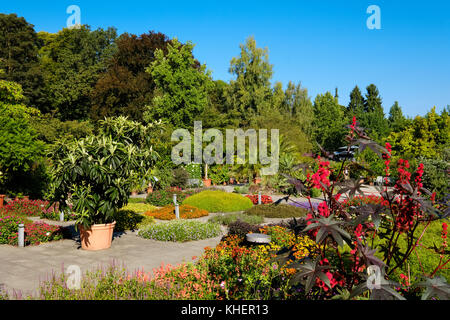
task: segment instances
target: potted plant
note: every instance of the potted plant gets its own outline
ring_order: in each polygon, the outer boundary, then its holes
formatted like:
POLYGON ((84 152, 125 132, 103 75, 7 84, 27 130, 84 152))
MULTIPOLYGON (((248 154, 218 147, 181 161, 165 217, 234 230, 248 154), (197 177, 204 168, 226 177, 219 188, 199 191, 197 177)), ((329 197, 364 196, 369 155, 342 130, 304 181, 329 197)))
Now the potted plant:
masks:
POLYGON ((211 179, 208 179, 208 164, 205 164, 205 179, 204 177, 203 182, 205 187, 210 187, 211 185, 211 179))
POLYGON ((62 210, 69 210, 69 202, 76 217, 76 227, 79 231, 82 248, 86 250, 100 250, 109 248, 111 244, 117 211, 128 203, 129 195, 136 183, 135 176, 147 176, 156 155, 150 147, 146 127, 141 124, 121 117, 102 121, 100 134, 68 143, 57 143, 51 155, 55 164, 52 173, 53 177, 52 190, 52 202, 58 202, 62 210))
POLYGON ((2 208, 4 204, 4 199, 6 196, 7 195, 1 194, 0 195, 0 208, 2 208))

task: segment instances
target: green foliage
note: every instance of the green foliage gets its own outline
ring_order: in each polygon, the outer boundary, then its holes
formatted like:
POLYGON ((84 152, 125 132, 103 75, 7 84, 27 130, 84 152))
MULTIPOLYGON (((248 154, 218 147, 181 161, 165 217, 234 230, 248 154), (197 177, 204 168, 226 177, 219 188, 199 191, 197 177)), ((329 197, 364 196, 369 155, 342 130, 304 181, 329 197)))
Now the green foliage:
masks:
POLYGON ((172 171, 173 177, 171 184, 174 187, 178 187, 183 189, 187 186, 189 175, 189 174, 184 168, 180 167, 179 167, 177 168, 176 168, 172 171))
POLYGON ((256 224, 260 224, 264 222, 264 218, 261 216, 255 215, 251 215, 240 213, 234 213, 230 214, 225 214, 217 215, 213 217, 212 217, 207 221, 214 223, 219 223, 223 225, 228 225, 235 222, 239 220, 246 223, 254 225, 256 224))
POLYGON ((207 91, 211 83, 210 75, 206 70, 206 66, 204 65, 197 67, 192 53, 194 46, 190 41, 183 45, 175 38, 168 46, 167 55, 160 49, 155 50, 155 61, 145 70, 153 77, 156 87, 156 93, 151 104, 144 115, 144 119, 163 119, 172 125, 176 128, 184 128, 193 126, 195 116, 203 111, 207 103, 207 91))
POLYGON ((253 205, 250 199, 237 194, 229 193, 222 191, 203 191, 193 195, 184 200, 182 204, 188 204, 195 207, 206 210, 209 212, 233 212, 242 211, 251 208, 253 205))
POLYGON ((52 192, 52 200, 60 203, 61 210, 67 206, 66 201, 70 192, 72 196, 71 200, 73 204, 73 209, 78 215, 77 224, 81 224, 87 228, 92 224, 107 223, 112 222, 116 211, 126 205, 131 191, 134 185, 136 176, 147 177, 155 159, 155 155, 151 148, 146 147, 147 136, 145 135, 146 129, 124 119, 106 120, 102 129, 103 135, 92 136, 69 143, 58 143, 50 155, 54 162, 52 192))
POLYGON ((192 163, 187 165, 186 164, 185 170, 188 172, 190 180, 191 179, 201 179, 202 177, 202 175, 201 164, 198 164, 192 163))
POLYGON ((138 232, 139 236, 148 239, 163 241, 184 242, 201 240, 218 236, 221 232, 220 225, 212 223, 206 223, 198 221, 186 220, 173 220, 166 223, 154 224, 138 232))
POLYGON ((319 93, 314 102, 314 114, 315 116, 313 124, 314 128, 314 139, 326 150, 334 150, 341 146, 344 142, 344 136, 346 132, 345 126, 347 122, 344 116, 344 110, 338 103, 337 98, 333 97, 329 91, 323 95, 319 93))
POLYGON ((126 207, 116 212, 115 217, 116 224, 114 230, 114 231, 121 232, 130 230, 134 230, 144 228, 154 223, 154 219, 151 217, 139 214, 135 210, 131 210, 126 207))
POLYGON ((45 49, 40 52, 46 54, 41 58, 44 77, 50 97, 52 110, 56 110, 61 120, 86 120, 90 112, 91 104, 91 96, 94 86, 98 79, 100 71, 106 67, 106 63, 113 53, 115 49, 113 43, 116 36, 116 31, 113 27, 106 30, 100 29, 91 31, 89 26, 84 25, 79 28, 65 28, 49 39, 45 49))
POLYGON ((155 190, 151 193, 148 194, 146 198, 146 202, 150 204, 158 207, 162 207, 171 204, 173 204, 173 195, 176 194, 177 196, 177 201, 180 203, 184 200, 186 196, 185 195, 181 190, 182 189, 168 187, 163 189, 155 190))
POLYGON ((422 178, 423 182, 425 188, 432 192, 436 192, 436 199, 443 199, 449 192, 450 179, 448 173, 450 169, 450 163, 447 161, 436 159, 427 159, 419 158, 418 161, 424 164, 424 174, 422 178))
POLYGON ((244 194, 248 194, 249 192, 249 186, 237 186, 236 188, 235 186, 233 192, 235 193, 244 194))
POLYGON ((259 216, 269 218, 284 218, 301 217, 305 217, 308 211, 306 209, 286 204, 281 204, 277 205, 271 204, 264 204, 260 205, 257 205, 248 210, 245 211, 245 214, 259 216))
POLYGON ((0 74, 0 78, 10 81, 19 83, 22 86, 24 94, 24 103, 42 111, 48 111, 48 106, 42 72, 39 65, 38 54, 39 48, 42 44, 32 25, 27 22, 23 17, 19 17, 15 14, 0 14, 0 66, 5 72, 0 74))
POLYGON ((210 167, 209 175, 208 176, 211 180, 213 184, 223 184, 224 182, 228 182, 230 178, 230 170, 229 166, 225 165, 215 165, 210 167))

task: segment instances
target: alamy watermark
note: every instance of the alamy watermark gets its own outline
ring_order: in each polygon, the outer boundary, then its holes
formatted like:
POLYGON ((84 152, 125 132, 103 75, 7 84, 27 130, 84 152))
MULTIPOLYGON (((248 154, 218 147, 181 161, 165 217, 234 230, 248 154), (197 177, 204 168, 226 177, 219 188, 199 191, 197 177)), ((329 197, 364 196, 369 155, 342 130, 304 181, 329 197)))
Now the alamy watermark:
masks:
POLYGON ((73 290, 77 290, 81 288, 81 270, 79 266, 77 265, 69 265, 67 269, 66 274, 68 275, 66 283, 68 289, 73 290))
POLYGON ((381 287, 381 283, 382 275, 380 267, 376 265, 371 265, 367 267, 367 272, 369 276, 367 279, 367 288, 371 290, 376 289, 380 289, 381 287))
POLYGON ((381 28, 381 10, 379 6, 377 5, 370 5, 367 9, 367 14, 371 14, 368 18, 366 22, 367 28, 371 30, 375 29, 380 30, 381 28))
POLYGON ((246 164, 248 155, 248 164, 254 165, 259 164, 265 166, 261 168, 260 175, 273 175, 278 172, 279 164, 279 129, 270 129, 270 143, 268 143, 268 129, 249 129, 245 131, 241 129, 225 129, 225 150, 224 147, 224 134, 218 129, 207 129, 203 134, 202 121, 194 121, 193 144, 190 132, 186 129, 177 129, 172 133, 171 142, 180 142, 172 148, 171 159, 175 165, 195 163, 199 164, 203 162, 209 165, 216 164, 246 164), (246 141, 248 137, 249 144, 247 149, 246 141), (204 142, 210 143, 203 148, 204 142), (192 146, 194 150, 192 158, 192 146), (268 150, 270 144, 270 155, 268 150), (224 149, 226 154, 224 160, 224 149))
POLYGON ((66 12, 66 13, 71 15, 67 18, 66 24, 67 28, 71 29, 74 28, 80 28, 81 26, 81 10, 79 6, 75 5, 71 5, 67 7, 66 12))

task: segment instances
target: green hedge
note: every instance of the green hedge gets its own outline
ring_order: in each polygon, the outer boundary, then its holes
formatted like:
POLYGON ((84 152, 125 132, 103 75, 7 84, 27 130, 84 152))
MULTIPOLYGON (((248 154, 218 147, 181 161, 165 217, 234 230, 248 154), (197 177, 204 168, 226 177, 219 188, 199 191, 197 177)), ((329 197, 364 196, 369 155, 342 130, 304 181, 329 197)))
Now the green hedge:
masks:
POLYGON ((269 218, 284 218, 301 217, 305 217, 308 211, 306 209, 297 207, 292 205, 282 204, 277 205, 271 204, 261 204, 263 205, 258 205, 251 208, 244 213, 250 215, 255 215, 264 217, 269 218))
POLYGON ((204 191, 197 194, 191 196, 183 201, 183 204, 187 204, 195 207, 207 210, 209 212, 234 212, 247 210, 253 206, 252 201, 248 198, 237 194, 229 193, 222 191, 204 191))

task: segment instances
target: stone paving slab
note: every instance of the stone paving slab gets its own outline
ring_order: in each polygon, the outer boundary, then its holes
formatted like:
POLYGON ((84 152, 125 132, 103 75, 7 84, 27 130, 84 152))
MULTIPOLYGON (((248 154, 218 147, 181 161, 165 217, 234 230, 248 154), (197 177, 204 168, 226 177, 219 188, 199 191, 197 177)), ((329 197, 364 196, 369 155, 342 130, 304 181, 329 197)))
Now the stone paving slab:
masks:
POLYGON ((11 293, 13 289, 22 291, 23 295, 37 293, 40 281, 44 280, 54 272, 61 273, 63 267, 66 268, 70 265, 78 265, 83 273, 101 266, 109 266, 113 261, 120 265, 124 264, 130 272, 141 269, 150 272, 155 268, 160 267, 162 263, 175 265, 185 262, 191 262, 193 256, 201 256, 207 246, 214 247, 219 243, 222 236, 204 240, 182 243, 163 242, 145 239, 138 237, 135 232, 129 232, 114 238, 110 249, 95 252, 82 250, 79 242, 72 240, 64 240, 21 248, 5 245, 0 245, 0 287, 2 283, 5 289, 11 293))

